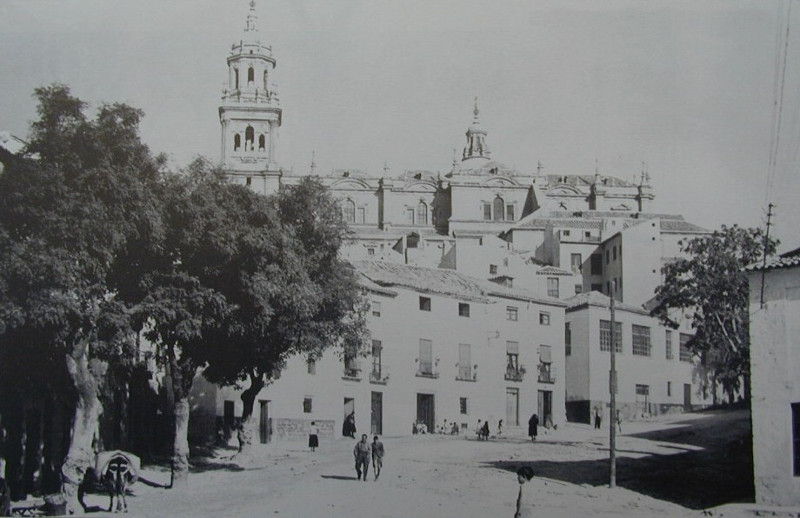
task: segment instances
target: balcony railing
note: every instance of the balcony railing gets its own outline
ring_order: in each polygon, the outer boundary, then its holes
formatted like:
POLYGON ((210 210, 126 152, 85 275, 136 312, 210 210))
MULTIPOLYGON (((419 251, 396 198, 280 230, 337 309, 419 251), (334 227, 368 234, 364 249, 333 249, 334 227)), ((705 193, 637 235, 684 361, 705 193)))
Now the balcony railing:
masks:
POLYGON ((505 376, 505 380, 510 381, 514 381, 519 382, 523 381, 526 371, 525 367, 522 364, 516 367, 509 365, 506 370, 505 376))
POLYGON ((344 372, 342 378, 348 380, 359 381, 362 379, 361 370, 360 368, 349 367, 345 367, 344 372))
POLYGON ((556 383, 556 378, 552 371, 551 364, 547 363, 539 363, 538 380, 539 383, 556 383))
POLYGON ((369 381, 376 384, 386 384, 389 379, 389 374, 387 368, 381 368, 379 369, 374 369, 370 372, 369 381))
POLYGON ((468 381, 473 382, 477 381, 477 372, 478 364, 461 366, 457 362, 456 364, 457 374, 455 379, 458 381, 468 381))
POLYGON ((414 361, 418 364, 417 369, 416 376, 420 377, 435 378, 439 378, 438 366, 439 360, 438 358, 433 362, 422 360, 418 358, 414 361))

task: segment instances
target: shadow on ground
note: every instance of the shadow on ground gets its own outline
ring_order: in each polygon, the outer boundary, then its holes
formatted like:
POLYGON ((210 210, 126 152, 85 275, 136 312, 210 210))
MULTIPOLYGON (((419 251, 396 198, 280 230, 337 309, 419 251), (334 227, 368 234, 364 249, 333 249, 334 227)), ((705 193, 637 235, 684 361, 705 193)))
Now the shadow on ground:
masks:
MULTIPOLYGON (((705 449, 669 455, 650 455, 637 459, 625 457, 616 459, 617 485, 621 487, 692 509, 703 509, 729 503, 754 502, 749 412, 736 411, 710 415, 709 417, 681 422, 679 428, 630 435, 637 438, 694 445, 705 449)), ((530 465, 538 476, 580 485, 603 486, 609 483, 609 460, 604 459, 592 461, 497 461, 486 464, 491 467, 513 471, 524 465, 530 465)))

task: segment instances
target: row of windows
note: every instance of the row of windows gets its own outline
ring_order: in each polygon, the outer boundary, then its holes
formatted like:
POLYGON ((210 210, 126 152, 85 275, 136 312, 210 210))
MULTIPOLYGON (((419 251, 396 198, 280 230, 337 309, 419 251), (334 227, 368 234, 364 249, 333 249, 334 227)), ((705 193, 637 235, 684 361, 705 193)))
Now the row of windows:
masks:
POLYGON ((483 212, 483 220, 488 221, 515 221, 515 204, 506 204, 501 196, 497 196, 492 202, 483 202, 482 206, 483 212))
MULTIPOLYGON (((412 207, 406 207, 404 211, 404 223, 411 225, 428 225, 429 214, 430 212, 428 206, 425 202, 420 201, 416 208, 412 207)), ((366 223, 366 207, 357 207, 353 200, 347 199, 341 202, 342 220, 348 223, 366 223)), ((438 211, 434 211, 434 219, 433 223, 436 224, 438 211)))
MULTIPOLYGON (((459 413, 462 415, 468 415, 470 412, 470 400, 466 397, 459 397, 459 413)), ((313 413, 313 397, 307 395, 303 400, 303 413, 313 413)), ((230 403, 232 413, 233 409, 233 402, 226 401, 225 404, 230 403)), ((466 428, 465 424, 462 424, 461 428, 464 429, 466 428)), ((226 415, 227 417, 227 411, 228 407, 226 406, 226 415)), ((233 423, 233 418, 231 418, 231 423, 233 423)))
MULTIPOLYGON (((432 303, 430 297, 419 296, 419 311, 432 311, 432 303)), ((510 321, 518 321, 518 307, 514 306, 506 306, 506 319, 510 321)), ((470 317, 470 305, 467 303, 458 303, 458 312, 459 316, 466 317, 470 317)), ((539 321, 540 325, 550 325, 550 313, 545 311, 539 311, 539 321)), ((380 309, 378 309, 378 315, 374 310, 376 302, 373 302, 373 316, 380 316, 380 309)), ((379 303, 378 304, 378 308, 380 308, 379 303)))
MULTIPOLYGON (((247 69, 247 81, 249 86, 252 86, 255 80, 255 70, 252 66, 247 69)), ((234 89, 239 89, 239 68, 233 68, 234 74, 234 89)), ((268 71, 265 70, 263 73, 263 87, 265 91, 268 89, 268 71)))
MULTIPOLYGON (((244 135, 244 147, 243 151, 255 151, 255 131, 253 127, 248 125, 245 130, 244 135)), ((242 147, 242 133, 235 133, 233 141, 233 151, 239 151, 242 147)), ((265 152, 267 139, 266 134, 262 133, 258 137, 258 151, 265 152)))
MULTIPOLYGON (((632 324, 632 354, 639 356, 651 356, 652 350, 650 327, 632 324)), ((611 337, 611 322, 607 320, 600 320, 600 350, 606 352, 610 351, 611 337)), ((693 336, 689 334, 680 333, 679 352, 679 360, 685 362, 691 362, 692 353, 687 345, 693 336)), ((622 353, 622 322, 616 321, 614 327, 614 334, 615 352, 622 353)), ((674 359, 671 330, 665 330, 665 359, 670 360, 674 359)), ((567 322, 565 329, 565 336, 567 355, 571 355, 571 331, 567 322)))

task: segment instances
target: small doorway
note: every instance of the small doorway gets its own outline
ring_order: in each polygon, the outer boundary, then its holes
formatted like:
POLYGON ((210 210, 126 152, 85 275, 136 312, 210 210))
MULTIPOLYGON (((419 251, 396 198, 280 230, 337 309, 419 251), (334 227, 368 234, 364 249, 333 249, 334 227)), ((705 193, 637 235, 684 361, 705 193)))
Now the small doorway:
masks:
POLYGON ((434 411, 435 407, 434 394, 427 394, 417 393, 417 421, 425 424, 429 432, 432 433, 435 429, 435 415, 434 411))
POLYGON ((538 390, 538 412, 539 422, 544 426, 549 428, 553 425, 552 416, 552 391, 538 390))
POLYGON ((382 392, 371 392, 371 434, 376 435, 382 435, 382 392))
POLYGON ((506 393, 506 426, 519 426, 519 388, 507 388, 506 393))
POLYGON ((263 444, 270 442, 271 434, 269 415, 269 405, 270 401, 266 400, 259 400, 260 411, 259 422, 259 431, 260 443, 263 444))
POLYGON ((686 409, 690 409, 692 404, 691 389, 691 384, 684 384, 684 405, 686 409))

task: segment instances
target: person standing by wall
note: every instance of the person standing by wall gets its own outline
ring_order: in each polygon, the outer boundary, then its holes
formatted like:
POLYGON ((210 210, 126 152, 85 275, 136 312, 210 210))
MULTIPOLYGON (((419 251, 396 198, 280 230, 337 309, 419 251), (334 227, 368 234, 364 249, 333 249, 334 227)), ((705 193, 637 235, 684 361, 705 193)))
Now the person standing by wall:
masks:
POLYGON ((372 458, 374 473, 374 479, 377 480, 379 476, 381 471, 384 454, 385 452, 383 443, 379 441, 379 437, 376 435, 374 438, 372 445, 372 458))
POLYGON ((357 477, 360 481, 363 471, 363 480, 366 481, 367 477, 369 463, 371 450, 367 435, 363 433, 360 441, 356 443, 353 452, 355 460, 355 468, 357 473, 357 477))

